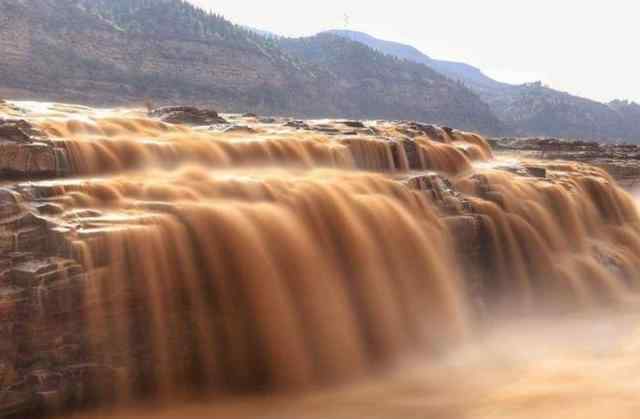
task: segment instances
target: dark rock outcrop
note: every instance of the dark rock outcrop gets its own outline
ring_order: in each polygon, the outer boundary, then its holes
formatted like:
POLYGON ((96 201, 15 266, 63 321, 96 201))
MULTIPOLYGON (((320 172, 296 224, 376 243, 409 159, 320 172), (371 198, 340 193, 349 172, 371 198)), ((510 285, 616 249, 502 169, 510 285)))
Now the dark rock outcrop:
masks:
POLYGON ((164 122, 174 124, 197 125, 206 125, 223 124, 227 122, 224 118, 220 117, 218 113, 214 110, 187 106, 173 106, 171 107, 163 107, 152 110, 149 114, 149 116, 160 119, 164 122))

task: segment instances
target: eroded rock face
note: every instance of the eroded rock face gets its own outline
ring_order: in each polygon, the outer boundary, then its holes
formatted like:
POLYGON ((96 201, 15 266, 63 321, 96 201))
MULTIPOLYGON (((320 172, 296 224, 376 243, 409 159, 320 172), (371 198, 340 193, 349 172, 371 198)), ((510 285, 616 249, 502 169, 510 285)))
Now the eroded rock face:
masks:
POLYGON ((32 124, 22 119, 3 119, 0 115, 0 173, 5 176, 17 178, 39 178, 47 176, 65 176, 70 170, 66 149, 62 146, 52 142, 46 135, 32 124))
POLYGON ((173 106, 169 107, 163 107, 152 110, 149 114, 151 117, 158 118, 164 122, 174 124, 199 125, 201 126, 206 125, 222 124, 227 123, 225 119, 219 116, 217 112, 213 110, 188 106, 173 106))
POLYGON ((21 119, 4 118, 0 117, 0 141, 8 141, 20 143, 25 143, 32 142, 39 138, 43 138, 44 136, 41 132, 25 120, 21 119))

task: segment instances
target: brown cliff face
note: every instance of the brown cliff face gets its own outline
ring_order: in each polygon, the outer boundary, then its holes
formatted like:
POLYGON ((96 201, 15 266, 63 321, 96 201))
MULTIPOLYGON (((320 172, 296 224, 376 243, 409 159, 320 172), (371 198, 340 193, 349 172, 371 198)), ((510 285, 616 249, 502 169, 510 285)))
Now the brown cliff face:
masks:
POLYGON ((0 96, 72 101, 96 105, 142 103, 145 99, 168 104, 183 102, 208 104, 227 111, 251 111, 263 114, 283 114, 304 117, 404 118, 438 122, 492 134, 500 132, 501 126, 485 104, 467 89, 439 75, 425 66, 402 62, 372 51, 359 44, 338 39, 312 38, 306 41, 311 49, 332 49, 332 44, 339 43, 342 56, 337 65, 309 60, 302 52, 284 48, 275 41, 265 39, 176 0, 148 2, 143 0, 100 1, 96 0, 28 0, 0 3, 0 49, 3 58, 0 62, 0 96), (362 77, 353 76, 364 70, 362 77))

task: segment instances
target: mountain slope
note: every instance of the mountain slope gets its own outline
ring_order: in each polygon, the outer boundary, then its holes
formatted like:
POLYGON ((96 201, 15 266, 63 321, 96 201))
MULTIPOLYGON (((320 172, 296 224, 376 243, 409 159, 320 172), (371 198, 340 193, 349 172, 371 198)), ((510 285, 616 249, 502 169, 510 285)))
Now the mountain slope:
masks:
POLYGON ((621 140, 635 142, 640 142, 640 106, 632 102, 617 101, 607 104, 576 96, 549 88, 538 82, 518 86, 502 91, 496 90, 480 95, 515 135, 528 136, 548 136, 585 139, 603 141, 621 140))
POLYGON ((390 41, 381 40, 360 32, 335 30, 329 32, 364 44, 383 53, 403 59, 427 65, 442 74, 454 80, 459 80, 478 94, 505 125, 507 130, 511 135, 530 136, 550 136, 599 140, 622 140, 640 142, 640 105, 631 102, 617 101, 606 104, 573 95, 546 87, 539 83, 532 83, 521 85, 511 85, 493 80, 474 67, 466 64, 432 59, 412 46, 390 41))
POLYGON ((0 96, 79 102, 96 105, 125 104, 149 98, 158 103, 186 102, 213 105, 225 111, 249 111, 266 114, 290 114, 302 117, 345 117, 413 119, 452 125, 489 134, 501 132, 501 124, 484 103, 471 91, 433 72, 424 66, 391 59, 353 42, 343 45, 342 54, 332 56, 335 62, 312 62, 308 56, 292 46, 298 41, 286 42, 287 49, 275 39, 268 39, 201 10, 181 0, 2 0, 0 8, 0 96), (356 72, 375 68, 365 80, 353 77, 356 72))
POLYGON ((3 88, 36 98, 79 101, 94 104, 127 103, 147 97, 167 101, 187 99, 222 104, 231 109, 250 107, 259 111, 289 103, 284 86, 306 77, 294 69, 282 52, 260 37, 238 28, 221 18, 207 15, 184 2, 171 0, 24 0, 0 2, 0 46, 4 59, 0 61, 3 88))
POLYGON ((327 78, 317 80, 330 92, 336 90, 344 92, 353 100, 339 107, 341 115, 356 118, 364 118, 368 115, 385 115, 385 118, 398 119, 405 119, 414 112, 414 108, 420 109, 420 119, 443 124, 450 124, 467 127, 475 121, 477 115, 482 115, 483 125, 477 128, 484 132, 496 132, 501 130, 500 122, 491 114, 488 106, 460 84, 446 78, 424 65, 392 58, 356 42, 331 34, 320 34, 314 37, 294 39, 281 39, 278 44, 291 55, 311 64, 327 78), (333 86, 336 81, 339 85, 333 86))
POLYGON ((481 91, 494 88, 506 87, 510 85, 496 81, 487 76, 479 69, 468 64, 450 61, 434 59, 423 53, 413 46, 391 41, 382 40, 362 32, 343 30, 331 30, 326 32, 350 39, 354 41, 362 43, 380 52, 400 58, 424 64, 430 67, 440 73, 454 80, 463 82, 468 86, 477 91, 481 91))

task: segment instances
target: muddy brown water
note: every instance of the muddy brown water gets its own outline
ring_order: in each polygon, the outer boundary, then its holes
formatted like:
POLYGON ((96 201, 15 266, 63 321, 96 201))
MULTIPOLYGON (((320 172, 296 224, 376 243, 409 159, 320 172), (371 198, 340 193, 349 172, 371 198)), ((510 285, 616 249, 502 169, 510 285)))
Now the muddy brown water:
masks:
MULTIPOLYGON (((226 417, 305 418, 416 417, 447 418, 634 417, 639 386, 637 293, 640 270, 640 214, 634 199, 601 170, 580 164, 539 162, 549 173, 544 181, 497 169, 490 149, 480 136, 458 132, 439 139, 417 138, 417 157, 388 141, 364 137, 340 142, 317 133, 282 132, 268 126, 256 126, 256 134, 224 134, 165 124, 138 113, 41 106, 32 111, 32 122, 64 144, 78 177, 39 184, 63 211, 57 217, 76 226, 72 242, 74 255, 91 277, 84 298, 90 355, 116 364, 122 380, 108 393, 118 409, 94 417, 226 417), (426 194, 397 181, 390 175, 409 171, 411 158, 417 158, 418 169, 432 169, 446 174, 484 225, 488 272, 484 294, 474 296, 464 254, 459 253, 441 210, 426 194), (155 401, 135 409, 140 397, 155 401), (482 311, 474 300, 486 299, 482 311)), ((392 133, 392 125, 379 127, 392 133)))

